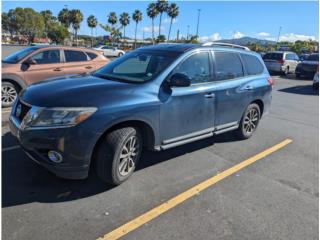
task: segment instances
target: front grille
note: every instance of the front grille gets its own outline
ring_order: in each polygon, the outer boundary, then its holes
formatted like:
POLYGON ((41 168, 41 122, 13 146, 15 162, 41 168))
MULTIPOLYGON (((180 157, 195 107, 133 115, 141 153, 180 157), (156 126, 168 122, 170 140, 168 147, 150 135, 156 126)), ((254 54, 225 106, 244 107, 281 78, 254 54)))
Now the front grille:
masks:
POLYGON ((31 108, 31 107, 24 103, 18 99, 18 101, 15 107, 15 109, 14 116, 21 121, 22 121, 31 108))

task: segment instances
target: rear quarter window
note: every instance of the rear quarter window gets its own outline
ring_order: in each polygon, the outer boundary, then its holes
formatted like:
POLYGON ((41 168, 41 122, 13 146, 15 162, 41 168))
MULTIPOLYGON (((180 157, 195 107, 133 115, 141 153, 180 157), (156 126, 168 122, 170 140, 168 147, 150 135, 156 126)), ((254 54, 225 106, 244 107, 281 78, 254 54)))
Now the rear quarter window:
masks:
POLYGON ((248 75, 255 75, 260 74, 263 72, 264 68, 260 61, 256 56, 247 54, 241 54, 241 58, 243 62, 245 70, 248 75))
POLYGON ((85 53, 89 56, 90 60, 95 59, 97 56, 97 54, 91 52, 87 52, 85 53))

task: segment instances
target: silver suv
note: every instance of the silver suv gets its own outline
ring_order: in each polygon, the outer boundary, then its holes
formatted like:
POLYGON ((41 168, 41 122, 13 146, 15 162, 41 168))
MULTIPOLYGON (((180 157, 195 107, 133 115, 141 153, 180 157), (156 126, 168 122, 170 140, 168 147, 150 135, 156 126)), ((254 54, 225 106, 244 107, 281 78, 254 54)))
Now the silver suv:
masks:
POLYGON ((274 73, 273 72, 282 74, 286 75, 290 73, 295 73, 295 70, 299 62, 299 58, 297 54, 293 52, 287 51, 272 51, 274 52, 269 52, 264 55, 263 59, 267 68, 270 73, 274 73))

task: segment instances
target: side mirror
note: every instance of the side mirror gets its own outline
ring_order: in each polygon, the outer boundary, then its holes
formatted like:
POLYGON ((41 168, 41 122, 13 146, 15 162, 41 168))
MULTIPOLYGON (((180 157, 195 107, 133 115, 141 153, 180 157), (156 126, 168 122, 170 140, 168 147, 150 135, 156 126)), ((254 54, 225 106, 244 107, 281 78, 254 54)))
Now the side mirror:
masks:
POLYGON ((33 65, 37 64, 36 60, 30 58, 26 60, 25 63, 30 64, 28 65, 33 65))
POLYGON ((187 75, 179 73, 177 73, 173 74, 170 78, 169 83, 170 81, 170 86, 179 87, 187 87, 191 85, 191 80, 187 75))

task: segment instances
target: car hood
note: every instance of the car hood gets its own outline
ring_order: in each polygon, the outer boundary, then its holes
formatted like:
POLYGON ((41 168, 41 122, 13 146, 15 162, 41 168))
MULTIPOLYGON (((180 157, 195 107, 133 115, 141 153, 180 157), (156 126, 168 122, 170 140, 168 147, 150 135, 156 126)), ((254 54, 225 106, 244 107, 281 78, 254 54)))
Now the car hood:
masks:
POLYGON ((21 92, 20 97, 23 101, 34 106, 45 107, 97 107, 116 100, 120 98, 124 98, 133 93, 139 85, 108 80, 92 76, 93 75, 74 75, 67 78, 52 79, 30 85, 29 87, 21 92))

